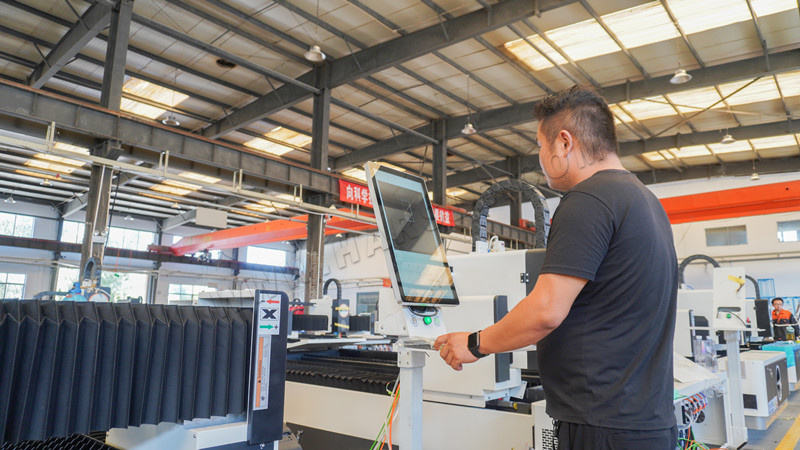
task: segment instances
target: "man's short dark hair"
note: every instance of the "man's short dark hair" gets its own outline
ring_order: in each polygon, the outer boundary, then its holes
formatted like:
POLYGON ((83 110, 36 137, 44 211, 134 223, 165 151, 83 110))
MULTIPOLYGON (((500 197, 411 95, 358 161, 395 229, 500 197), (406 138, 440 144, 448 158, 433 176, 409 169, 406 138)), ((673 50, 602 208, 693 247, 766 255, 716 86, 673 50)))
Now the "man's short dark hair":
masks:
POLYGON ((617 152, 617 140, 613 114, 604 98, 593 87, 578 85, 572 87, 547 96, 535 105, 534 115, 540 122, 542 131, 551 143, 555 140, 559 131, 563 129, 569 131, 580 143, 582 147, 593 160, 603 160, 608 153, 617 152))
POLYGON ((784 303, 783 299, 779 297, 776 297, 771 300, 771 304, 774 306, 776 301, 781 301, 781 303, 784 303))

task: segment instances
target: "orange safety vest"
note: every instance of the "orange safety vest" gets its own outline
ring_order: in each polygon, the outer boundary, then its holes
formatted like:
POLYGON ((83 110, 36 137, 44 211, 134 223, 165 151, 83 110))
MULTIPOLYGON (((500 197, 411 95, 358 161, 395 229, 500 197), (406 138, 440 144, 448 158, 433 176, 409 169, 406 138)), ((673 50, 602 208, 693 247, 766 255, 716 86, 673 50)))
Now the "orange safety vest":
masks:
POLYGON ((791 322, 792 314, 789 310, 783 309, 779 311, 775 310, 772 311, 772 319, 774 324, 788 324, 791 322))

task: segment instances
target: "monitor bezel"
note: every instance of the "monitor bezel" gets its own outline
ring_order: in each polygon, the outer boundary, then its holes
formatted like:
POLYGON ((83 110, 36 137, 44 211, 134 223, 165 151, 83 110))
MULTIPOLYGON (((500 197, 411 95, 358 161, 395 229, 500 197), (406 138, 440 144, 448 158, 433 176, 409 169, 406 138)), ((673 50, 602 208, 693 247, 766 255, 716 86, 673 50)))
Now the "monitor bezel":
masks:
MULTIPOLYGON (((388 225, 383 213, 384 203, 375 179, 375 174, 380 171, 393 175, 401 177, 419 184, 422 189, 424 201, 430 218, 435 217, 430 200, 426 194, 428 192, 425 180, 419 177, 387 167, 375 162, 369 162, 364 165, 367 181, 382 245, 389 270, 395 296, 401 304, 409 306, 458 306, 460 303, 453 279, 451 270, 445 253, 442 254, 443 263, 450 279, 450 288, 453 295, 453 299, 431 297, 431 301, 413 301, 408 299, 419 299, 420 297, 406 295, 399 272, 395 253, 388 236, 388 225)), ((444 244, 434 218, 434 225, 433 231, 436 243, 444 249, 444 244)))

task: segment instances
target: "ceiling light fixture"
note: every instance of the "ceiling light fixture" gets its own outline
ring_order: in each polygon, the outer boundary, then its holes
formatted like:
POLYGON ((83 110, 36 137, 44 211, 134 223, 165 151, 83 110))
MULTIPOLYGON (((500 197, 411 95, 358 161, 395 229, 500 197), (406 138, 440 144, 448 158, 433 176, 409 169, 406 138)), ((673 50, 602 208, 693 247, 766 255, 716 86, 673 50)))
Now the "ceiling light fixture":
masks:
MULTIPOLYGON (((180 123, 177 118, 174 112, 170 112, 170 113, 166 118, 162 120, 162 123, 167 126, 176 127, 180 126, 180 123)), ((172 105, 176 104, 175 103, 175 89, 177 86, 177 76, 180 69, 176 69, 174 77, 174 80, 172 88, 172 105)))
POLYGON ((751 178, 750 176, 751 181, 755 181, 759 180, 759 175, 756 170, 755 163, 755 159, 753 159, 752 162, 753 174, 752 172, 751 178))
POLYGON ((475 127, 472 123, 471 117, 470 98, 470 78, 467 74, 467 98, 466 103, 468 114, 468 121, 462 129, 460 134, 467 135, 474 135, 477 131, 475 127))
POLYGON ((671 78, 670 81, 671 84, 684 84, 688 82, 692 79, 692 75, 688 73, 684 69, 680 68, 674 74, 671 78))
POLYGON ((49 179, 45 178, 40 183, 40 185, 48 187, 49 186, 52 184, 49 179))
POLYGON ((126 221, 134 221, 134 218, 129 214, 124 217, 125 222, 126 221))
MULTIPOLYGON (((304 53, 304 57, 309 61, 316 64, 322 63, 326 59, 326 55, 322 51, 318 44, 319 40, 318 26, 315 21, 315 31, 314 44, 310 46, 309 50, 304 53)), ((319 21, 319 0, 317 0, 316 8, 316 12, 315 19, 319 21)))
POLYGON ((314 44, 310 46, 309 50, 304 53, 304 57, 309 61, 315 63, 321 63, 326 59, 326 55, 322 51, 319 45, 314 44))
POLYGON ((162 120, 162 123, 167 126, 176 127, 180 126, 180 123, 174 113, 170 113, 166 118, 162 120))
POLYGON ((171 208, 175 209, 179 209, 180 208, 180 204, 179 206, 178 202, 174 202, 171 206, 171 208))
POLYGON ((10 195, 3 201, 6 203, 15 204, 16 202, 14 199, 12 194, 8 194, 10 195))
POLYGON ((733 138, 731 134, 727 133, 726 133, 721 140, 720 143, 723 144, 727 145, 736 142, 735 138, 733 138))

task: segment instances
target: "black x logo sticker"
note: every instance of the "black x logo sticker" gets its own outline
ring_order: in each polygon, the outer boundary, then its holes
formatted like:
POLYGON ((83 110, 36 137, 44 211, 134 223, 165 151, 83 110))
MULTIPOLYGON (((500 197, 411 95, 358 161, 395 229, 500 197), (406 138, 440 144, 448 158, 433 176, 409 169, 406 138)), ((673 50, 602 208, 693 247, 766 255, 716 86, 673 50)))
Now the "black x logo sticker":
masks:
POLYGON ((262 319, 276 319, 275 314, 278 311, 274 309, 262 309, 262 315, 263 313, 262 319))

